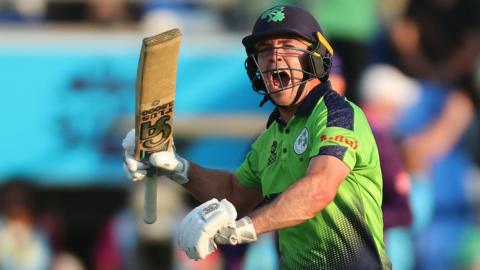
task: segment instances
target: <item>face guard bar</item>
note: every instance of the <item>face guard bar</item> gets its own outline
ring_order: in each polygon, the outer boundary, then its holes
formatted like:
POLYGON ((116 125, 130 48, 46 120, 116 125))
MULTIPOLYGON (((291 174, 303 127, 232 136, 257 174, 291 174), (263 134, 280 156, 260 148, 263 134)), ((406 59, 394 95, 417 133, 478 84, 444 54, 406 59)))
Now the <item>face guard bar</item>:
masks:
POLYGON ((252 87, 258 94, 269 95, 284 91, 303 84, 315 78, 319 78, 321 79, 328 75, 328 71, 322 72, 322 74, 318 74, 316 66, 318 63, 318 59, 321 58, 320 54, 314 50, 313 51, 291 47, 286 47, 275 47, 257 51, 250 53, 245 62, 245 66, 248 75, 252 83, 252 87), (262 53, 271 53, 276 60, 279 57, 286 58, 291 57, 295 57, 299 58, 301 65, 301 69, 289 67, 278 67, 278 61, 275 61, 275 67, 261 71, 258 61, 258 55, 262 53), (271 80, 275 79, 280 83, 280 87, 275 90, 271 88, 268 80, 271 75, 271 80), (295 70, 303 73, 303 78, 299 80, 293 76, 295 70), (286 86, 281 78, 286 75, 288 75, 289 81, 286 86))
MULTIPOLYGON (((258 93, 265 96, 259 105, 261 106, 269 100, 273 102, 270 97, 272 90, 267 87, 268 83, 266 76, 273 72, 272 76, 278 76, 277 81, 282 83, 280 89, 274 92, 283 91, 294 87, 299 86, 293 105, 301 95, 306 82, 314 78, 318 78, 323 82, 327 81, 332 62, 333 53, 333 49, 325 38, 320 32, 316 32, 315 37, 316 41, 312 43, 309 41, 301 39, 309 48, 308 50, 297 48, 287 47, 288 49, 297 51, 302 53, 301 70, 290 68, 292 67, 270 70, 266 70, 260 73, 260 68, 257 60, 259 51, 253 46, 243 43, 246 47, 247 57, 245 61, 245 67, 248 76, 252 84, 252 89, 258 93), (293 71, 299 71, 303 72, 303 79, 297 82, 293 82, 293 71), (288 73, 291 80, 289 85, 285 86, 281 77, 282 72, 288 73)), ((275 49, 285 49, 285 47, 269 48, 270 50, 275 49)))

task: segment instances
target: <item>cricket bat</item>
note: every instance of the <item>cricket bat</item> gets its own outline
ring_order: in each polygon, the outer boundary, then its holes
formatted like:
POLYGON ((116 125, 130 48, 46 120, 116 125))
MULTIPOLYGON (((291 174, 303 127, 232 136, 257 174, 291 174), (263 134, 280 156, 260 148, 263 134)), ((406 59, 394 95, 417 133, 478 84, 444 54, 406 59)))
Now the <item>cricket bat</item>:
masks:
MULTIPOLYGON (((148 160, 151 153, 161 151, 173 151, 173 145, 172 135, 173 129, 173 118, 176 84, 176 79, 179 49, 181 36, 181 32, 177 28, 149 37, 143 39, 137 71, 136 89, 135 130, 135 158, 141 161, 148 160)), ((147 175, 145 183, 144 221, 149 224, 154 223, 156 219, 156 207, 157 193, 156 188, 157 184, 155 179, 147 175)))

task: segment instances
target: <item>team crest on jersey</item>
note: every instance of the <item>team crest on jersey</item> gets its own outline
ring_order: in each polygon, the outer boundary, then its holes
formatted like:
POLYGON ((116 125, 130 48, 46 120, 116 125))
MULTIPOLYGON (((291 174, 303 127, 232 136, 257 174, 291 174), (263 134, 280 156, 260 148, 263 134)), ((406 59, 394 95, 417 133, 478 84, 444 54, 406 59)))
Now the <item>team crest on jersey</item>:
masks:
POLYGON ((307 128, 304 128, 301 132, 296 139, 294 143, 294 150, 296 154, 303 154, 306 150, 308 146, 308 132, 307 128))

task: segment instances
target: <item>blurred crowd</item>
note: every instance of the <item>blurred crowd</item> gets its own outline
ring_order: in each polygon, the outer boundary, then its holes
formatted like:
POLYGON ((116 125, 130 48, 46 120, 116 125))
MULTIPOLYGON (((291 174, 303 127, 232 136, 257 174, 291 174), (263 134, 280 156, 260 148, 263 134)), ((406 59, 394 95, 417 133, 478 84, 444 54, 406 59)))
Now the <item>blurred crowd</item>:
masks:
MULTIPOLYGON (((335 89, 362 107, 372 127, 379 149, 384 180, 384 210, 385 241, 394 269, 480 269, 480 53, 480 0, 359 0, 277 1, 229 0, 223 1, 201 0, 89 0, 79 1, 45 0, 2 0, 0 4, 0 24, 59 23, 85 23, 93 26, 112 27, 128 25, 165 29, 175 26, 185 31, 200 31, 208 36, 208 32, 246 34, 261 11, 276 4, 302 5, 316 16, 335 51, 331 80, 335 89)), ((0 269, 275 269, 276 265, 275 235, 265 235, 256 245, 224 249, 201 262, 188 261, 176 248, 173 237, 179 220, 196 202, 169 181, 159 181, 159 219, 155 225, 145 225, 140 218, 143 204, 141 186, 129 186, 125 193, 129 203, 111 214, 98 230, 90 246, 91 254, 86 258, 70 252, 62 236, 61 218, 49 212, 34 213, 30 186, 14 181, 2 186, 0 221, 0 269)))

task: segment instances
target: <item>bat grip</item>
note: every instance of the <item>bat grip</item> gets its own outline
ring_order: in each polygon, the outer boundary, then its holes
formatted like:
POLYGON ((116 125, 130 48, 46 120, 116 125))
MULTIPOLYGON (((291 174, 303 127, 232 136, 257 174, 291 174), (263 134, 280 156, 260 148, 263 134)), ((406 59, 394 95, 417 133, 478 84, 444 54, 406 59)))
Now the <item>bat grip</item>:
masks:
POLYGON ((147 224, 151 224, 155 222, 157 217, 156 205, 157 203, 157 181, 156 177, 147 177, 145 180, 144 209, 144 220, 147 224))

